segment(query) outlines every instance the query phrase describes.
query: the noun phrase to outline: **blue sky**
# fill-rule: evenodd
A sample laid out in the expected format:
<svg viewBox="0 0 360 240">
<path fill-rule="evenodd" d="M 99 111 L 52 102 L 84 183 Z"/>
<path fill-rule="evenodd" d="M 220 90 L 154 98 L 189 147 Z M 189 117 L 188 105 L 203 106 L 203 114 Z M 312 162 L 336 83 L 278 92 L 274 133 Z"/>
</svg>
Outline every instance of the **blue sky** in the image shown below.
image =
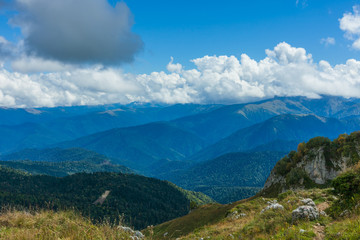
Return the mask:
<svg viewBox="0 0 360 240">
<path fill-rule="evenodd" d="M 190 0 L 175 0 L 171 1 L 159 0 L 152 1 L 144 0 L 125 0 L 134 16 L 135 22 L 132 30 L 143 38 L 144 46 L 142 51 L 136 55 L 136 61 L 122 66 L 127 71 L 137 73 L 148 73 L 162 70 L 172 56 L 183 65 L 193 67 L 189 60 L 207 55 L 232 55 L 239 56 L 244 53 L 257 60 L 264 58 L 266 49 L 271 49 L 277 44 L 284 41 L 296 47 L 302 47 L 312 54 L 315 61 L 324 59 L 333 64 L 343 63 L 350 58 L 360 58 L 360 51 L 356 51 L 350 48 L 351 42 L 343 37 L 344 33 L 339 27 L 339 20 L 345 12 L 351 11 L 353 6 L 360 3 L 360 1 L 350 0 L 309 0 L 305 1 L 287 0 L 270 1 L 264 0 L 245 1 L 227 0 L 220 1 Z M 9 25 L 8 20 L 10 13 L 0 16 L 0 34 L 12 42 L 22 38 L 20 29 Z M 333 37 L 337 43 L 331 47 L 320 43 L 321 38 Z M 107 0 L 111 5 L 115 6 L 118 0 Z"/>
<path fill-rule="evenodd" d="M 352 97 L 360 97 L 360 0 L 289 0 L 267 1 L 263 0 L 243 1 L 176 0 L 168 1 L 128 0 L 124 1 L 106 0 L 0 0 L 0 106 L 13 107 L 69 106 L 74 105 L 141 102 L 182 103 L 236 103 L 280 96 L 303 96 L 315 98 L 325 95 Z"/>
<path fill-rule="evenodd" d="M 352 43 L 343 37 L 344 33 L 339 27 L 339 20 L 345 12 L 351 11 L 353 6 L 360 3 L 359 1 L 310 0 L 296 4 L 296 0 L 289 0 L 267 1 L 262 0 L 246 1 L 224 0 L 220 2 L 199 0 L 195 1 L 186 0 L 180 1 L 148 1 L 130 0 L 126 1 L 134 15 L 136 23 L 133 29 L 143 38 L 145 45 L 145 51 L 138 56 L 139 64 L 135 63 L 134 70 L 139 71 L 143 64 L 146 72 L 157 70 L 161 70 L 168 61 L 170 56 L 185 65 L 190 64 L 188 60 L 206 55 L 232 55 L 239 56 L 242 52 L 258 60 L 265 56 L 265 49 L 270 49 L 280 42 L 284 41 L 296 47 L 303 47 L 313 54 L 314 60 L 326 59 L 333 64 L 341 63 L 350 58 L 359 58 L 360 54 L 347 46 Z M 336 41 L 336 45 L 326 47 L 320 43 L 321 38 L 333 37 Z"/>
</svg>

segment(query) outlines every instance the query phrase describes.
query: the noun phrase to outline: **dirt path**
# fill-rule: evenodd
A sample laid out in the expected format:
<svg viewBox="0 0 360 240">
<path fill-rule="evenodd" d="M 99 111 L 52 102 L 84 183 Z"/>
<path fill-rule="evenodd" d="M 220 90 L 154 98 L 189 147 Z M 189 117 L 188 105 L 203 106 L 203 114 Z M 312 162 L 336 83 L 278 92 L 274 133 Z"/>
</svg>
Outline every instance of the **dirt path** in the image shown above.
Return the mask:
<svg viewBox="0 0 360 240">
<path fill-rule="evenodd" d="M 321 240 L 325 239 L 325 226 L 323 226 L 318 223 L 315 225 L 314 226 L 314 232 L 316 236 L 312 239 L 317 240 Z"/>
</svg>

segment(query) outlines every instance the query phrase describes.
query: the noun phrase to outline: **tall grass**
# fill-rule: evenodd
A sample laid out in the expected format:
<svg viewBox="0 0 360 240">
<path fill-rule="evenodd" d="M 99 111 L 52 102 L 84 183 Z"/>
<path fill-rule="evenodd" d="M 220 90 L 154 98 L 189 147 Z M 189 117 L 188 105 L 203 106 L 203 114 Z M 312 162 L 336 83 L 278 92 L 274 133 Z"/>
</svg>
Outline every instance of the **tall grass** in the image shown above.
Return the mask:
<svg viewBox="0 0 360 240">
<path fill-rule="evenodd" d="M 129 234 L 124 232 L 121 228 L 119 224 L 109 224 L 111 223 L 94 224 L 88 219 L 81 216 L 73 211 L 63 211 L 57 212 L 45 210 L 34 212 L 13 210 L 12 209 L 1 210 L 0 217 L 0 239 L 13 240 L 55 240 L 91 240 L 106 240 L 131 239 Z"/>
</svg>

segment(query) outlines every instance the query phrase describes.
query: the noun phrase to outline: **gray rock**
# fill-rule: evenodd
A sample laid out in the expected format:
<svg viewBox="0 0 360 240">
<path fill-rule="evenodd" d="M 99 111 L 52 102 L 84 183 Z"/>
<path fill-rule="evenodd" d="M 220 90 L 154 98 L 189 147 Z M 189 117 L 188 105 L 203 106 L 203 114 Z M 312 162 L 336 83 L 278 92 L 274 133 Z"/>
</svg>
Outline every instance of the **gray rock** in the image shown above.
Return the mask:
<svg viewBox="0 0 360 240">
<path fill-rule="evenodd" d="M 235 211 L 228 215 L 228 218 L 230 218 L 234 220 L 241 218 L 239 217 L 244 217 L 247 215 L 244 213 L 238 213 L 238 211 Z"/>
<path fill-rule="evenodd" d="M 139 231 L 135 231 L 134 235 L 139 238 L 141 238 L 139 239 L 146 237 Z"/>
<path fill-rule="evenodd" d="M 320 211 L 320 215 L 325 216 L 326 218 L 327 215 L 325 211 Z"/>
<path fill-rule="evenodd" d="M 311 154 L 306 155 L 297 163 L 296 168 L 303 170 L 308 176 L 311 180 L 318 184 L 324 184 L 330 180 L 332 180 L 336 177 L 348 167 L 349 157 L 343 157 L 335 159 L 330 159 L 331 163 L 334 167 L 329 168 L 325 158 L 324 147 L 318 147 L 320 148 L 311 149 Z M 271 172 L 270 175 L 266 181 L 264 186 L 263 191 L 265 191 L 274 186 L 279 189 L 279 193 L 284 192 L 288 190 L 295 190 L 304 188 L 303 181 L 305 179 L 300 179 L 299 184 L 301 185 L 296 185 L 288 186 L 286 180 L 286 176 L 283 176 L 275 171 L 275 167 Z"/>
<path fill-rule="evenodd" d="M 281 205 L 277 203 L 272 203 L 269 205 L 260 212 L 261 214 L 270 209 L 279 210 L 284 210 L 284 207 Z"/>
<path fill-rule="evenodd" d="M 316 205 L 312 199 L 308 198 L 301 200 L 302 203 L 308 206 L 316 207 Z"/>
<path fill-rule="evenodd" d="M 122 226 L 118 227 L 123 230 L 125 232 L 133 234 L 134 232 L 131 228 Z"/>
<path fill-rule="evenodd" d="M 130 238 L 133 240 L 140 240 L 144 238 L 145 236 L 139 231 L 135 231 L 128 227 L 122 226 L 117 227 L 127 233 L 131 234 Z"/>
<path fill-rule="evenodd" d="M 314 220 L 319 218 L 319 212 L 317 208 L 316 207 L 308 206 L 300 206 L 292 212 L 292 220 L 305 219 Z"/>
</svg>

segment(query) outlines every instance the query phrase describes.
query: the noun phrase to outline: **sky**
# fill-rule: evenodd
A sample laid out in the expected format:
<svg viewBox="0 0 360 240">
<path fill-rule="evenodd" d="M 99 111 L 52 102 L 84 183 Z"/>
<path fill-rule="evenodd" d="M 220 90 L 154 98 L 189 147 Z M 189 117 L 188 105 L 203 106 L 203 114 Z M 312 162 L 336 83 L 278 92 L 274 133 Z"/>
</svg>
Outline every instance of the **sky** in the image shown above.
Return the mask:
<svg viewBox="0 0 360 240">
<path fill-rule="evenodd" d="M 169 103 L 220 103 L 227 104 L 244 102 L 279 96 L 303 96 L 315 98 L 325 95 L 352 97 L 360 97 L 360 0 L 287 0 L 269 1 L 263 0 L 245 1 L 225 0 L 221 1 L 199 0 L 148 1 L 144 0 L 0 0 L 0 107 L 45 107 L 140 102 Z"/>
</svg>

